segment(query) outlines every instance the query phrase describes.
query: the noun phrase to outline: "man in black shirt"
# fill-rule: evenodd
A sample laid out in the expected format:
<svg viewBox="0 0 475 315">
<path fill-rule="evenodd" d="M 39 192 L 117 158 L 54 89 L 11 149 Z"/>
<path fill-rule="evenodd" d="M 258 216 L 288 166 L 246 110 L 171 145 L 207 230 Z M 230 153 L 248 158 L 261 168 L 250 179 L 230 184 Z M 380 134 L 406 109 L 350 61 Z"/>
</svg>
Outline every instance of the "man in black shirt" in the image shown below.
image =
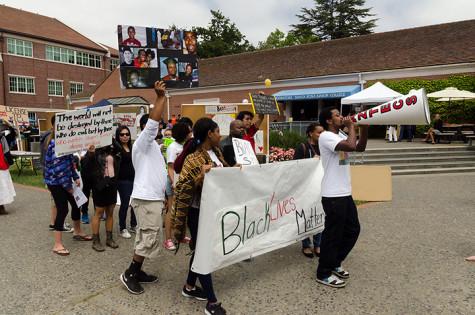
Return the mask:
<svg viewBox="0 0 475 315">
<path fill-rule="evenodd" d="M 233 166 L 236 164 L 236 160 L 232 142 L 233 137 L 237 138 L 242 139 L 244 134 L 244 126 L 242 120 L 235 120 L 230 123 L 230 132 L 229 136 L 223 139 L 220 144 L 223 154 L 225 160 L 229 166 Z"/>
</svg>

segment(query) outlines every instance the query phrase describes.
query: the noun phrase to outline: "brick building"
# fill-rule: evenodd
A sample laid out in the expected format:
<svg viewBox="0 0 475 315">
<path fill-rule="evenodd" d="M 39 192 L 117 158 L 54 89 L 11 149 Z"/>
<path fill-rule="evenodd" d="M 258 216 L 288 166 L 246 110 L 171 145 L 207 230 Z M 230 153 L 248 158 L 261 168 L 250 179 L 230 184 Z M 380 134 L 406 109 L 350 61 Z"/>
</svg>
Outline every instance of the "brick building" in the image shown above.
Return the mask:
<svg viewBox="0 0 475 315">
<path fill-rule="evenodd" d="M 30 109 L 32 113 L 52 109 L 65 109 L 71 105 L 71 96 L 92 91 L 110 74 L 112 69 L 118 65 L 118 52 L 114 49 L 94 42 L 56 19 L 2 5 L 0 5 L 0 104 L 10 106 L 22 107 Z"/>
<path fill-rule="evenodd" d="M 248 93 L 264 89 L 264 79 L 269 78 L 273 82 L 267 93 L 277 93 L 278 100 L 284 104 L 286 118 L 291 117 L 295 120 L 304 119 L 314 119 L 322 107 L 328 105 L 339 105 L 341 98 L 357 91 L 369 81 L 411 78 L 441 78 L 456 74 L 464 74 L 475 75 L 475 20 L 463 21 L 394 31 L 296 46 L 205 59 L 200 61 L 200 87 L 192 89 L 171 90 L 169 101 L 171 114 L 180 113 L 181 104 L 203 102 L 239 103 L 248 98 Z M 92 96 L 92 104 L 106 98 L 128 96 L 141 96 L 153 103 L 155 93 L 151 90 L 121 90 L 119 86 L 119 71 L 116 70 L 98 87 Z"/>
</svg>

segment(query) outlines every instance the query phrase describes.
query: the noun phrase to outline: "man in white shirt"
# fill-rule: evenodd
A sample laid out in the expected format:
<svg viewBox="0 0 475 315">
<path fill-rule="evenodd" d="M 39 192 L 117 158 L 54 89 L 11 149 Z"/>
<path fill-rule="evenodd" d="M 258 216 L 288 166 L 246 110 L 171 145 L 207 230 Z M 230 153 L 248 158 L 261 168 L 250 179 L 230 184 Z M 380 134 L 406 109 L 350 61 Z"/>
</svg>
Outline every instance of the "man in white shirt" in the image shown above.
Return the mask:
<svg viewBox="0 0 475 315">
<path fill-rule="evenodd" d="M 144 290 L 140 283 L 150 283 L 158 281 L 158 277 L 146 274 L 141 268 L 145 258 L 155 258 L 159 253 L 162 222 L 161 212 L 164 206 L 166 179 L 166 165 L 159 146 L 155 140 L 159 131 L 159 122 L 163 112 L 166 99 L 165 94 L 165 83 L 157 81 L 154 86 L 157 97 L 150 115 L 143 115 L 140 120 L 141 133 L 135 142 L 132 149 L 132 160 L 135 171 L 134 184 L 130 203 L 134 210 L 138 222 L 136 233 L 133 260 L 129 267 L 120 277 L 121 281 L 132 294 L 142 294 Z"/>
<path fill-rule="evenodd" d="M 360 140 L 356 139 L 355 127 L 350 117 L 342 117 L 336 108 L 327 108 L 320 113 L 319 122 L 325 130 L 319 137 L 319 146 L 324 172 L 322 183 L 322 203 L 325 214 L 325 228 L 322 235 L 321 249 L 319 263 L 317 270 L 317 282 L 333 287 L 340 288 L 346 285 L 345 279 L 349 279 L 349 273 L 342 268 L 341 264 L 356 243 L 360 230 L 357 209 L 351 195 L 351 185 L 350 168 L 348 158 L 348 152 L 361 152 L 365 151 L 368 133 L 368 126 L 360 126 Z M 348 137 L 339 130 L 344 127 L 348 127 Z"/>
</svg>

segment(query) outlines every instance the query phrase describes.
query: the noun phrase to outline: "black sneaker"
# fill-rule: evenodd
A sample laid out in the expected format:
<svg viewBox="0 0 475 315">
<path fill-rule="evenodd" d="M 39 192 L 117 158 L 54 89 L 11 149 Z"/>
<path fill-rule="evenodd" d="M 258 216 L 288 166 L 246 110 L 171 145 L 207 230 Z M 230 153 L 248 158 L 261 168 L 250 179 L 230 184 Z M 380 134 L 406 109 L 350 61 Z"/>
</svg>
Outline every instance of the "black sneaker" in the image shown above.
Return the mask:
<svg viewBox="0 0 475 315">
<path fill-rule="evenodd" d="M 201 301 L 207 300 L 207 298 L 203 291 L 200 287 L 196 286 L 191 290 L 189 290 L 184 286 L 182 291 L 182 295 L 185 297 L 190 298 L 194 298 Z"/>
<path fill-rule="evenodd" d="M 143 271 L 141 270 L 136 274 L 136 278 L 139 283 L 153 283 L 158 281 L 158 277 L 153 275 L 149 275 Z"/>
<path fill-rule="evenodd" d="M 226 310 L 221 306 L 221 303 L 217 303 L 213 304 L 207 303 L 205 310 L 205 314 L 210 315 L 224 315 L 226 314 Z"/>
<path fill-rule="evenodd" d="M 144 292 L 143 288 L 134 276 L 134 275 L 130 273 L 126 272 L 122 273 L 120 277 L 121 282 L 122 282 L 129 292 L 133 294 L 140 294 Z"/>
</svg>

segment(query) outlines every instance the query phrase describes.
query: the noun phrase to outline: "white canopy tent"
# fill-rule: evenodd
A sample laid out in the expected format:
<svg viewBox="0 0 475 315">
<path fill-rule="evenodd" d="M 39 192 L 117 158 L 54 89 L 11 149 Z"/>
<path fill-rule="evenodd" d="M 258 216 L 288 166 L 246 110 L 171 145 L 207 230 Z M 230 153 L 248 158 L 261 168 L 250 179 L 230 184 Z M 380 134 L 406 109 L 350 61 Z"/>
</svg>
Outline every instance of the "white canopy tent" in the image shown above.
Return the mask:
<svg viewBox="0 0 475 315">
<path fill-rule="evenodd" d="M 356 104 L 354 105 L 363 104 L 380 104 L 394 99 L 403 95 L 387 87 L 383 84 L 381 82 L 377 82 L 371 86 L 359 92 L 349 96 L 341 99 L 341 104 L 343 105 Z"/>
</svg>

